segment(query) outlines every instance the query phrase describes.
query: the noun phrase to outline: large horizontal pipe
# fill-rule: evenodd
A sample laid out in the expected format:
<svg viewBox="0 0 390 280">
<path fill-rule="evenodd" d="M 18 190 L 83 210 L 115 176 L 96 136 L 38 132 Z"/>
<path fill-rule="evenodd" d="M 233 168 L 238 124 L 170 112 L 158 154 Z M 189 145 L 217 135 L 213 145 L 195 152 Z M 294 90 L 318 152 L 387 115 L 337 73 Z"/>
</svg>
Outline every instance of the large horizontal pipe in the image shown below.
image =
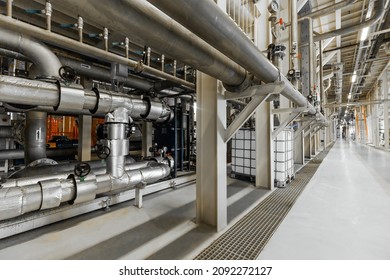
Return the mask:
<svg viewBox="0 0 390 280">
<path fill-rule="evenodd" d="M 58 59 L 54 54 L 48 47 L 34 39 L 30 37 L 23 34 L 8 30 L 4 26 L 8 25 L 0 25 L 0 47 L 18 52 L 24 55 L 30 59 L 37 68 L 38 72 L 41 77 L 50 78 L 55 78 L 59 76 L 59 70 L 62 66 Z"/>
<path fill-rule="evenodd" d="M 170 174 L 170 167 L 164 164 L 155 164 L 155 165 L 139 169 L 126 171 L 126 175 L 119 179 L 112 178 L 109 174 L 97 175 L 92 173 L 82 180 L 71 178 L 61 180 L 57 178 L 38 181 L 25 186 L 6 188 L 0 189 L 0 220 L 10 219 L 33 211 L 55 208 L 66 202 L 71 203 L 81 203 L 95 199 L 100 194 L 127 190 L 136 187 L 137 185 L 155 182 L 166 177 Z"/>
<path fill-rule="evenodd" d="M 48 31 L 24 22 L 2 15 L 0 15 L 0 25 L 4 25 L 11 30 L 27 34 L 34 34 L 34 38 L 38 39 L 50 44 L 76 52 L 83 54 L 89 57 L 93 57 L 106 62 L 115 62 L 126 65 L 134 69 L 139 67 L 140 63 L 115 54 L 97 48 L 57 34 Z M 148 74 L 180 84 L 190 89 L 195 89 L 195 85 L 191 83 L 167 73 L 158 70 L 146 65 L 142 65 L 142 71 Z"/>
<path fill-rule="evenodd" d="M 320 34 L 314 37 L 314 41 L 318 41 L 323 40 L 337 36 L 350 34 L 354 32 L 357 32 L 361 30 L 366 27 L 372 26 L 373 25 L 383 16 L 386 11 L 385 7 L 386 1 L 387 0 L 376 0 L 374 13 L 371 17 L 371 18 L 359 24 L 355 24 L 346 26 L 336 30 L 327 32 L 322 34 Z"/>
<path fill-rule="evenodd" d="M 123 34 L 140 44 L 149 46 L 184 63 L 193 67 L 218 79 L 231 86 L 239 86 L 246 80 L 246 71 L 236 63 L 232 61 L 182 26 L 160 11 L 146 1 L 112 1 L 90 0 L 53 0 L 51 2 L 55 8 L 70 15 L 79 15 L 89 21 Z M 190 18 L 201 16 L 193 12 Z"/>
<path fill-rule="evenodd" d="M 73 156 L 77 154 L 77 148 L 49 148 L 51 149 L 46 149 L 46 155 L 50 158 L 54 157 L 58 157 Z M 4 150 L 0 150 L 0 160 L 8 160 L 23 159 L 24 157 L 24 150 L 22 149 L 8 149 Z"/>
<path fill-rule="evenodd" d="M 64 66 L 68 66 L 74 69 L 78 75 L 80 75 L 106 82 L 111 82 L 112 80 L 111 74 L 110 70 L 92 64 L 84 61 L 79 61 L 72 59 L 59 56 L 61 62 Z M 145 79 L 135 76 L 131 75 L 124 79 L 123 84 L 128 87 L 140 89 L 148 91 L 154 88 L 154 83 Z"/>
<path fill-rule="evenodd" d="M 298 105 L 305 107 L 307 106 L 310 114 L 314 114 L 318 113 L 322 121 L 326 121 L 325 117 L 314 108 L 300 92 L 296 90 L 293 86 L 264 55 L 246 36 L 235 24 L 226 13 L 216 5 L 214 1 L 204 0 L 191 0 L 169 1 L 148 0 L 166 13 L 174 19 L 183 25 L 239 64 L 264 82 L 268 83 L 277 81 L 280 77 L 283 82 L 287 85 L 281 94 L 286 97 Z M 195 21 L 193 17 L 195 13 L 197 17 Z"/>
<path fill-rule="evenodd" d="M 0 126 L 0 138 L 13 138 L 14 136 L 12 126 Z"/>
<path fill-rule="evenodd" d="M 172 118 L 172 112 L 169 106 L 158 101 L 135 98 L 127 95 L 95 89 L 91 92 L 78 87 L 73 87 L 41 81 L 8 76 L 0 76 L 0 101 L 14 104 L 36 106 L 48 106 L 62 110 L 67 110 L 81 114 L 96 114 L 108 113 L 122 107 L 128 109 L 130 116 L 134 119 L 142 119 L 160 121 L 168 120 Z"/>
</svg>

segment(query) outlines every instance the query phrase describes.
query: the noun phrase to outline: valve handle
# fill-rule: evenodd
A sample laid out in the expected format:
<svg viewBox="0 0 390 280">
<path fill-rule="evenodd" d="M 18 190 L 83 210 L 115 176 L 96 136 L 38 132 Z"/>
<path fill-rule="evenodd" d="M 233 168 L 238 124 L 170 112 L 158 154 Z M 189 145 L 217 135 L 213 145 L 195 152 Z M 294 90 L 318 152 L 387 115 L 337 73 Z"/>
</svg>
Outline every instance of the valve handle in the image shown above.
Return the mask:
<svg viewBox="0 0 390 280">
<path fill-rule="evenodd" d="M 62 66 L 59 70 L 59 76 L 64 80 L 68 82 L 74 82 L 76 79 L 76 73 L 74 69 L 68 66 Z"/>
<path fill-rule="evenodd" d="M 98 145 L 96 149 L 96 153 L 99 158 L 101 159 L 105 159 L 110 155 L 110 151 L 111 152 L 109 147 L 102 145 Z"/>
<path fill-rule="evenodd" d="M 81 163 L 76 164 L 74 170 L 74 174 L 78 177 L 84 177 L 88 175 L 90 173 L 91 169 L 90 165 L 89 164 L 85 162 L 81 162 Z"/>
</svg>

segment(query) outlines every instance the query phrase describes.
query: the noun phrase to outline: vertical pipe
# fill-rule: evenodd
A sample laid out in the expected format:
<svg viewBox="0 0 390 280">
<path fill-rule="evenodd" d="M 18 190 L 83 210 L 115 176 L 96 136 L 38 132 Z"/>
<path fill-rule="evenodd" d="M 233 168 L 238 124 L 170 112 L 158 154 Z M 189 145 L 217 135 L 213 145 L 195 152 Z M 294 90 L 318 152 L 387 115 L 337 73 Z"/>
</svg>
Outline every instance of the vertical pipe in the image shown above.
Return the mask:
<svg viewBox="0 0 390 280">
<path fill-rule="evenodd" d="M 291 23 L 290 32 L 291 32 L 290 36 L 291 40 L 290 45 L 290 50 L 291 60 L 290 69 L 298 70 L 298 59 L 297 55 L 298 47 L 298 24 L 297 5 L 297 1 L 299 0 L 291 0 L 290 3 L 291 4 L 290 11 Z M 293 84 L 294 88 L 298 89 L 298 81 L 299 80 L 295 79 Z"/>
<path fill-rule="evenodd" d="M 178 61 L 174 60 L 173 67 L 173 76 L 177 77 L 176 76 L 177 66 L 177 62 Z"/>
<path fill-rule="evenodd" d="M 163 53 L 161 56 L 161 71 L 164 72 L 165 66 L 165 56 Z"/>
<path fill-rule="evenodd" d="M 184 80 L 187 81 L 187 65 L 184 65 Z"/>
<path fill-rule="evenodd" d="M 25 142 L 25 159 L 26 165 L 34 161 L 39 159 L 46 158 L 46 126 L 47 112 L 29 111 L 26 114 Z"/>
<path fill-rule="evenodd" d="M 191 136 L 190 131 L 191 127 L 190 124 L 191 112 L 191 108 L 193 105 L 193 101 L 192 103 L 193 98 L 192 96 L 190 103 L 189 104 L 189 111 L 187 112 L 186 133 L 186 150 L 187 158 L 186 156 L 187 164 L 187 170 L 190 171 L 190 152 Z"/>
<path fill-rule="evenodd" d="M 125 55 L 128 60 L 129 58 L 129 39 L 127 36 L 125 39 Z"/>
<path fill-rule="evenodd" d="M 47 29 L 50 33 L 51 31 L 51 23 L 52 11 L 52 7 L 51 3 L 47 1 L 46 4 L 45 9 L 46 21 L 47 25 Z"/>
<path fill-rule="evenodd" d="M 323 106 L 325 98 L 324 97 L 324 89 L 323 72 L 323 56 L 322 45 L 322 41 L 323 40 L 319 41 L 319 58 L 320 70 L 319 74 L 320 78 L 320 93 L 321 107 Z"/>
<path fill-rule="evenodd" d="M 177 112 L 178 114 L 177 106 L 178 106 L 177 102 L 177 98 L 175 98 L 174 101 L 174 140 L 174 172 L 173 177 L 176 178 L 177 176 L 178 157 L 178 153 L 177 149 L 178 143 L 177 135 L 178 129 L 177 125 L 178 119 Z"/>
<path fill-rule="evenodd" d="M 183 163 L 184 161 L 184 113 L 186 105 L 186 101 L 183 99 L 181 99 L 181 104 L 180 123 L 180 170 L 183 171 L 184 169 Z"/>
<path fill-rule="evenodd" d="M 103 35 L 105 47 L 105 51 L 109 52 L 108 51 L 108 28 L 105 27 L 103 31 Z"/>
<path fill-rule="evenodd" d="M 147 49 L 147 65 L 150 66 L 151 58 L 151 49 L 149 46 Z"/>
<path fill-rule="evenodd" d="M 13 0 L 7 0 L 7 15 L 8 17 L 12 17 L 12 4 Z"/>
<path fill-rule="evenodd" d="M 83 18 L 80 16 L 78 16 L 78 26 L 79 38 L 79 42 L 83 43 L 81 42 L 83 42 L 83 24 L 84 26 Z"/>
</svg>

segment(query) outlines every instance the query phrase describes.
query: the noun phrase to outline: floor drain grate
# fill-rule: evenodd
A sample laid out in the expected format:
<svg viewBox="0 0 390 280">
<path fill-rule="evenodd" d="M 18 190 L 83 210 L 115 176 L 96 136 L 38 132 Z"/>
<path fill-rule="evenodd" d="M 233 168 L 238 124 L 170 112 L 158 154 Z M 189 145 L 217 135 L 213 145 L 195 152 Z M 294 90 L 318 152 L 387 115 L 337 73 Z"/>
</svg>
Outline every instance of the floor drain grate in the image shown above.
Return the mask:
<svg viewBox="0 0 390 280">
<path fill-rule="evenodd" d="M 296 175 L 295 179 L 285 188 L 276 190 L 215 241 L 195 258 L 197 260 L 252 260 L 257 258 L 265 246 L 287 214 L 299 196 L 318 168 L 328 151 L 319 155 L 315 161 L 309 163 Z"/>
</svg>

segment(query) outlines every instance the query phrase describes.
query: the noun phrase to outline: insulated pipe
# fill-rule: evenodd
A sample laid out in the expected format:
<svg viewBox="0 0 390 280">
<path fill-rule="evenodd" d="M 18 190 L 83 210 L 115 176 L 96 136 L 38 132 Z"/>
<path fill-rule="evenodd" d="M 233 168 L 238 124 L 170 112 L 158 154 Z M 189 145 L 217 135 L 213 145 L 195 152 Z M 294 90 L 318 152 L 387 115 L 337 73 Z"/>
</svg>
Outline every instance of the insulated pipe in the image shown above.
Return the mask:
<svg viewBox="0 0 390 280">
<path fill-rule="evenodd" d="M 121 33 L 141 44 L 149 46 L 180 61 L 216 78 L 231 86 L 240 86 L 246 79 L 246 71 L 236 63 L 232 61 L 218 51 L 211 47 L 185 28 L 157 9 L 146 1 L 112 1 L 90 0 L 54 0 L 50 2 L 59 10 L 67 12 L 74 15 L 78 14 L 91 21 Z M 197 17 L 202 16 L 193 12 L 189 15 L 192 19 L 195 13 Z M 168 2 L 176 3 L 178 1 L 161 1 Z"/>
<path fill-rule="evenodd" d="M 385 8 L 386 0 L 376 0 L 375 6 L 374 15 L 371 16 L 371 18 L 359 24 L 350 25 L 339 29 L 321 34 L 318 35 L 314 37 L 314 41 L 318 41 L 342 35 L 344 35 L 359 31 L 366 27 L 373 25 L 385 14 L 386 10 Z"/>
<path fill-rule="evenodd" d="M 58 72 L 62 65 L 58 59 L 52 51 L 46 46 L 39 42 L 34 39 L 22 34 L 11 31 L 7 29 L 0 25 L 0 47 L 18 52 L 29 58 L 37 68 L 41 77 L 46 78 L 57 78 L 60 74 Z"/>
<path fill-rule="evenodd" d="M 13 138 L 14 136 L 12 126 L 0 126 L 0 138 Z"/>
<path fill-rule="evenodd" d="M 143 100 L 126 95 L 112 92 L 95 89 L 91 91 L 87 91 L 79 87 L 72 87 L 76 85 L 69 86 L 40 81 L 8 76 L 0 76 L 0 101 L 7 103 L 11 103 L 20 105 L 41 106 L 48 106 L 53 107 L 53 111 L 69 111 L 73 113 L 86 114 L 92 115 L 113 112 L 115 109 L 123 107 L 129 111 L 130 118 L 156 121 L 166 121 L 172 119 L 172 112 L 169 106 L 158 101 L 154 101 L 147 99 Z"/>
<path fill-rule="evenodd" d="M 2 15 L 0 15 L 0 25 L 3 25 L 16 32 L 21 32 L 27 34 L 34 34 L 34 38 L 38 39 L 53 45 L 63 48 L 92 57 L 108 62 L 115 62 L 126 65 L 133 68 L 137 68 L 137 70 L 154 76 L 180 84 L 190 89 L 194 89 L 195 85 L 192 83 L 166 73 L 160 71 L 149 66 L 143 65 L 143 64 L 126 58 L 97 48 L 51 32 L 24 22 Z"/>
<path fill-rule="evenodd" d="M 157 164 L 156 166 L 127 171 L 121 180 L 114 179 L 107 174 L 101 175 L 96 175 L 92 173 L 83 179 L 77 179 L 73 177 L 66 179 L 49 179 L 36 182 L 25 186 L 0 189 L 0 220 L 10 219 L 33 211 L 56 208 L 62 203 L 67 202 L 72 204 L 85 202 L 95 199 L 97 195 L 105 193 L 128 190 L 142 184 L 151 183 L 164 178 L 170 174 L 170 167 L 164 164 Z"/>
<path fill-rule="evenodd" d="M 311 12 L 302 13 L 298 16 L 301 17 L 308 17 L 315 18 L 328 15 L 340 9 L 345 8 L 353 4 L 359 0 L 347 0 L 341 2 L 330 5 L 321 9 L 315 10 L 317 11 Z"/>
<path fill-rule="evenodd" d="M 250 72 L 256 77 L 267 83 L 275 82 L 279 79 L 284 82 L 286 86 L 281 94 L 295 103 L 300 106 L 308 107 L 309 114 L 317 114 L 316 110 L 299 91 L 297 91 L 284 75 L 281 74 L 278 70 L 250 40 L 245 35 L 230 18 L 230 17 L 217 6 L 214 1 L 204 0 L 194 0 L 168 1 L 148 0 L 167 14 L 223 53 L 227 56 L 235 61 Z M 326 122 L 325 118 L 321 113 L 317 113 L 322 122 Z M 197 19 L 193 20 L 193 14 L 197 15 Z"/>
<path fill-rule="evenodd" d="M 28 111 L 26 115 L 25 142 L 26 149 L 24 150 L 25 158 L 25 163 L 28 164 L 34 161 L 39 159 L 46 158 L 46 128 L 47 114 L 46 112 Z"/>
<path fill-rule="evenodd" d="M 16 60 L 30 61 L 27 57 L 17 52 L 12 51 L 5 49 L 0 48 L 0 56 L 11 58 L 18 59 Z"/>
<path fill-rule="evenodd" d="M 50 149 L 46 149 L 46 154 L 49 158 L 53 157 L 57 157 L 72 156 L 77 154 L 77 148 L 52 148 Z M 6 160 L 23 159 L 24 157 L 24 150 L 22 149 L 7 149 L 3 150 L 0 150 L 0 160 Z M 1 127 L 0 129 L 0 135 L 1 133 Z"/>
<path fill-rule="evenodd" d="M 72 173 L 77 162 L 63 166 L 55 165 L 61 169 L 61 173 L 53 168 L 49 169 L 41 169 L 47 167 L 53 167 L 51 166 L 43 166 L 39 168 L 31 168 L 31 173 L 35 171 L 41 174 L 37 175 L 9 179 L 5 182 L 0 184 L 0 189 L 3 188 L 24 187 L 25 186 L 37 183 L 37 182 L 52 179 L 58 179 L 63 180 L 67 178 Z M 137 170 L 143 168 L 154 167 L 158 165 L 158 163 L 151 161 L 143 161 L 139 162 L 131 163 L 125 165 L 125 171 Z M 93 168 L 92 162 L 87 162 L 91 167 L 92 172 L 96 175 L 102 175 L 107 174 L 105 164 L 99 167 L 96 163 Z M 53 170 L 53 172 L 48 172 L 47 170 Z"/>
<path fill-rule="evenodd" d="M 112 80 L 110 70 L 92 64 L 87 62 L 83 62 L 68 58 L 62 57 L 60 55 L 59 59 L 64 66 L 68 66 L 74 69 L 78 75 L 81 75 L 102 81 L 109 82 Z M 134 88 L 140 89 L 148 91 L 154 88 L 154 83 L 136 76 L 130 75 L 124 79 L 124 85 L 129 87 Z"/>
<path fill-rule="evenodd" d="M 291 21 L 290 34 L 290 52 L 291 58 L 290 69 L 299 70 L 298 59 L 298 20 L 297 1 L 299 0 L 290 0 L 290 17 Z M 298 79 L 294 79 L 294 83 L 293 84 L 295 89 L 298 89 Z"/>
</svg>

